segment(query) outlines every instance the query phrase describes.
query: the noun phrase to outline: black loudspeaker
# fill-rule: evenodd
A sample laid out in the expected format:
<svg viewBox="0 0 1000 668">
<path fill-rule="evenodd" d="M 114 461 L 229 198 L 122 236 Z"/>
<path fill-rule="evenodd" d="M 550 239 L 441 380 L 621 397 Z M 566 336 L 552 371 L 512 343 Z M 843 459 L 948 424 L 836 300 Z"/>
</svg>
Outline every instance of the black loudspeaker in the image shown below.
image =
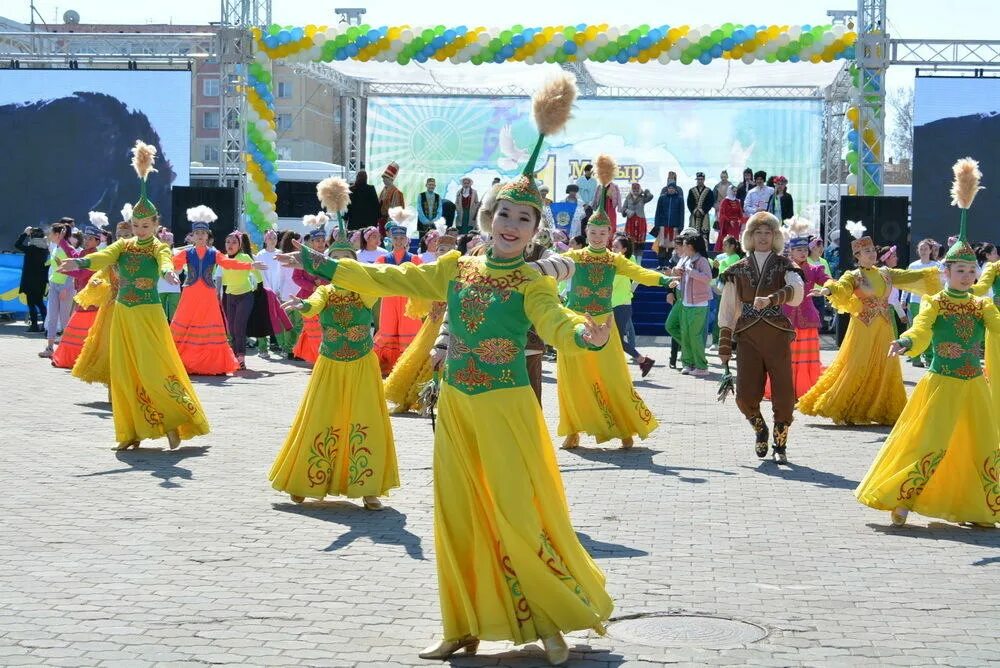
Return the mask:
<svg viewBox="0 0 1000 668">
<path fill-rule="evenodd" d="M 279 181 L 276 187 L 277 202 L 276 211 L 280 218 L 301 218 L 306 215 L 314 215 L 321 209 L 317 197 L 316 182 Z"/>
<path fill-rule="evenodd" d="M 171 193 L 172 207 L 171 228 L 176 246 L 184 245 L 186 236 L 191 231 L 191 224 L 187 219 L 186 210 L 203 204 L 213 210 L 218 218 L 211 226 L 214 239 L 213 244 L 218 250 L 224 250 L 224 241 L 226 236 L 238 227 L 235 188 L 225 187 L 190 187 L 174 186 Z"/>
<path fill-rule="evenodd" d="M 896 245 L 897 249 L 898 267 L 905 269 L 910 263 L 909 232 L 909 199 L 905 197 L 877 196 L 842 196 L 840 203 L 840 265 L 842 269 L 849 269 L 855 266 L 851 245 L 853 238 L 846 229 L 846 221 L 858 221 L 863 223 L 867 229 L 866 235 L 871 237 L 877 247 Z"/>
</svg>

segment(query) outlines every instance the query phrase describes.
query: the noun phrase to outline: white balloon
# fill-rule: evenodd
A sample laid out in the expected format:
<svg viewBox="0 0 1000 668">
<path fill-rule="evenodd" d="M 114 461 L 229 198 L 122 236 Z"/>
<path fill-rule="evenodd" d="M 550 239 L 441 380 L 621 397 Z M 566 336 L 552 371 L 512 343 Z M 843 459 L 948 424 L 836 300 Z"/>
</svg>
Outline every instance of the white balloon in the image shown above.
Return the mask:
<svg viewBox="0 0 1000 668">
<path fill-rule="evenodd" d="M 753 63 L 756 59 L 754 54 L 750 53 L 746 53 L 741 58 L 742 62 L 749 65 Z"/>
<path fill-rule="evenodd" d="M 598 47 L 602 47 L 607 45 L 610 40 L 606 33 L 598 33 L 598 34 L 594 41 Z"/>
<path fill-rule="evenodd" d="M 791 39 L 788 34 L 782 33 L 774 40 L 769 40 L 768 44 L 777 43 L 779 46 L 784 47 L 790 43 Z"/>
<path fill-rule="evenodd" d="M 801 26 L 790 26 L 787 32 L 791 40 L 797 40 L 801 35 Z"/>
<path fill-rule="evenodd" d="M 325 31 L 325 35 L 327 40 L 334 40 L 338 36 L 338 32 L 335 27 L 331 27 Z"/>
<path fill-rule="evenodd" d="M 848 187 L 857 187 L 858 183 L 858 174 L 848 174 L 845 181 Z"/>
<path fill-rule="evenodd" d="M 487 32 L 483 32 L 478 35 L 477 40 L 478 44 L 485 47 L 489 44 L 493 37 Z"/>
<path fill-rule="evenodd" d="M 837 24 L 832 27 L 831 31 L 837 40 L 842 37 L 846 33 L 846 29 L 845 25 L 841 24 Z"/>
<path fill-rule="evenodd" d="M 390 48 L 398 52 L 404 47 L 404 42 L 400 39 L 395 39 L 390 41 Z"/>
<path fill-rule="evenodd" d="M 278 222 L 278 216 L 276 212 L 271 212 L 267 217 L 267 219 L 269 223 L 274 224 Z"/>
<path fill-rule="evenodd" d="M 628 24 L 623 24 L 619 26 L 618 25 L 619 34 L 622 35 L 627 34 L 631 31 L 631 26 Z"/>
<path fill-rule="evenodd" d="M 265 119 L 261 119 L 256 121 L 256 125 L 261 132 L 265 132 L 271 128 L 269 124 Z"/>
<path fill-rule="evenodd" d="M 277 134 L 275 130 L 269 129 L 262 134 L 266 140 L 270 142 L 275 142 L 277 139 Z"/>
<path fill-rule="evenodd" d="M 401 32 L 400 37 L 404 43 L 408 43 L 412 41 L 414 37 L 414 32 L 408 29 L 406 29 Z"/>
<path fill-rule="evenodd" d="M 836 37 L 832 31 L 825 31 L 822 36 L 821 42 L 824 47 L 829 46 L 835 41 L 836 41 Z"/>
<path fill-rule="evenodd" d="M 564 33 L 557 33 L 552 36 L 550 43 L 558 47 L 563 45 L 566 40 Z"/>
<path fill-rule="evenodd" d="M 667 64 L 672 60 L 668 52 L 664 52 L 659 55 L 657 59 L 659 63 L 663 64 Z"/>
<path fill-rule="evenodd" d="M 701 39 L 702 35 L 699 30 L 692 29 L 679 41 L 682 41 L 686 39 L 688 44 L 691 44 L 697 42 Z"/>
<path fill-rule="evenodd" d="M 710 35 L 712 31 L 712 27 L 708 24 L 704 24 L 698 27 L 699 33 L 703 36 Z"/>
<path fill-rule="evenodd" d="M 313 41 L 314 45 L 318 46 L 322 46 L 327 40 L 326 34 L 321 32 L 317 32 L 313 37 Z"/>
<path fill-rule="evenodd" d="M 677 42 L 675 46 L 680 49 L 683 50 L 689 47 L 691 43 L 688 37 L 681 37 Z"/>
<path fill-rule="evenodd" d="M 615 40 L 619 38 L 620 34 L 619 30 L 615 27 L 611 25 L 605 32 L 609 40 Z"/>
<path fill-rule="evenodd" d="M 676 60 L 680 58 L 684 47 L 675 46 L 666 51 L 671 60 Z"/>
<path fill-rule="evenodd" d="M 254 55 L 255 60 L 261 64 L 264 65 L 268 63 L 270 59 L 267 53 L 261 50 L 262 51 L 256 51 Z"/>
</svg>

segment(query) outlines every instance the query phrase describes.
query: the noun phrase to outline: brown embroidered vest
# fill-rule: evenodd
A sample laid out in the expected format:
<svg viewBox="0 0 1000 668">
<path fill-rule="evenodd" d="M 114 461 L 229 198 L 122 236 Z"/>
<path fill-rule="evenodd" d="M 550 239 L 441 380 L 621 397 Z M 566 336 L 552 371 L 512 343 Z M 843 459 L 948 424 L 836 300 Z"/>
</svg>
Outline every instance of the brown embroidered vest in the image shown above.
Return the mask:
<svg viewBox="0 0 1000 668">
<path fill-rule="evenodd" d="M 758 268 L 752 252 L 748 256 L 728 268 L 722 275 L 722 280 L 734 283 L 741 308 L 741 313 L 734 329 L 734 335 L 760 322 L 785 331 L 793 332 L 794 328 L 781 308 L 781 304 L 776 304 L 761 310 L 754 309 L 753 304 L 755 297 L 767 297 L 780 291 L 786 286 L 785 274 L 790 271 L 803 274 L 788 258 L 773 253 L 766 259 L 762 268 Z"/>
</svg>

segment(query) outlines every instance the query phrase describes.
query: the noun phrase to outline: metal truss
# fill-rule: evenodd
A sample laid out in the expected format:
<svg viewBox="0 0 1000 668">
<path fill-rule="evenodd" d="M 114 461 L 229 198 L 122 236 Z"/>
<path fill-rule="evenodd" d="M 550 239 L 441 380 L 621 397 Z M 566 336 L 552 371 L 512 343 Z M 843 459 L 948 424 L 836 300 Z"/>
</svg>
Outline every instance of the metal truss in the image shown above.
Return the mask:
<svg viewBox="0 0 1000 668">
<path fill-rule="evenodd" d="M 866 194 L 869 184 L 874 185 L 879 195 L 883 192 L 884 182 L 885 124 L 885 74 L 889 64 L 889 52 L 890 42 L 886 29 L 886 0 L 858 0 L 858 39 L 855 46 L 858 69 L 861 78 L 858 105 L 860 113 L 859 131 L 861 135 L 858 165 L 858 194 Z"/>
<path fill-rule="evenodd" d="M 846 63 L 826 91 L 824 109 L 824 126 L 823 165 L 821 181 L 826 189 L 822 194 L 823 210 L 823 233 L 827 241 L 832 230 L 839 229 L 840 213 L 840 200 L 848 171 L 842 157 L 847 130 L 846 110 L 850 104 L 853 91 L 853 82 Z"/>
<path fill-rule="evenodd" d="M 209 59 L 216 54 L 216 35 L 212 33 L 173 34 L 153 33 L 88 33 L 0 32 L 0 60 L 17 59 L 22 66 L 66 66 L 72 63 L 89 66 L 126 65 L 131 61 L 149 66 L 162 65 L 186 66 L 193 59 Z"/>
<path fill-rule="evenodd" d="M 294 62 L 296 63 L 286 63 L 292 70 L 301 75 L 306 76 L 330 88 L 339 95 L 363 95 L 365 86 L 362 81 L 345 75 L 323 63 L 312 62 L 306 63 Z"/>
<path fill-rule="evenodd" d="M 717 98 L 824 99 L 823 88 L 808 86 L 804 87 L 788 86 L 750 87 L 727 89 L 653 88 L 619 87 L 598 87 L 588 94 L 583 92 L 587 87 L 585 83 L 581 89 L 581 97 L 588 98 Z M 369 96 L 433 96 L 452 95 L 466 97 L 530 97 L 535 90 L 515 85 L 484 88 L 451 88 L 430 84 L 393 83 L 386 84 L 369 83 L 365 85 Z"/>
<path fill-rule="evenodd" d="M 919 66 L 948 65 L 960 65 L 982 67 L 1000 67 L 1000 40 L 981 41 L 961 40 L 899 40 L 890 41 L 890 63 L 894 65 Z"/>
</svg>

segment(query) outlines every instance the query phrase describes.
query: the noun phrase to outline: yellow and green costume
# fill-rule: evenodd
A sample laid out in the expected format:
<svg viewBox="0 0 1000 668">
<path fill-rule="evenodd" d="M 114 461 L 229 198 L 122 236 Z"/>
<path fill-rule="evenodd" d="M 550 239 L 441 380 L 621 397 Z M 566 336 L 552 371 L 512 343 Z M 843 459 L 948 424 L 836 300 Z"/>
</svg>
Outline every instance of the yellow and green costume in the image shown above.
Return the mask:
<svg viewBox="0 0 1000 668">
<path fill-rule="evenodd" d="M 450 319 L 450 343 L 440 395 L 434 454 L 435 542 L 445 640 L 456 640 L 468 635 L 487 640 L 509 640 L 521 644 L 562 631 L 602 629 L 614 606 L 604 587 L 604 574 L 582 547 L 570 521 L 568 506 L 549 434 L 526 372 L 525 349 L 528 329 L 534 324 L 539 334 L 568 357 L 591 347 L 583 340 L 584 319 L 560 305 L 554 281 L 525 264 L 522 258 L 464 257 L 453 251 L 426 265 L 365 265 L 354 261 L 321 259 L 314 268 L 312 252 L 301 253 L 307 270 L 331 280 L 337 286 L 371 296 L 399 295 L 447 302 Z"/>
<path fill-rule="evenodd" d="M 98 311 L 71 372 L 73 376 L 89 383 L 98 382 L 110 386 L 110 348 L 109 344 L 111 324 L 116 306 L 116 300 L 118 288 L 118 276 L 116 266 L 110 265 L 90 278 L 87 285 L 75 297 L 76 302 L 83 308 L 97 307 Z"/>
<path fill-rule="evenodd" d="M 804 414 L 830 418 L 837 424 L 895 424 L 906 403 L 906 396 L 899 359 L 886 356 L 889 345 L 895 337 L 887 298 L 893 286 L 905 287 L 908 291 L 920 294 L 934 294 L 941 289 L 939 270 L 935 267 L 919 270 L 904 270 L 882 267 L 869 269 L 859 268 L 845 272 L 838 281 L 829 280 L 822 286 L 830 291 L 829 301 L 837 310 L 852 315 L 846 336 L 833 363 L 826 369 L 810 390 L 799 398 L 797 409 Z"/>
<path fill-rule="evenodd" d="M 911 328 L 902 334 L 900 341 L 908 347 L 907 354 L 915 358 L 929 346 L 934 353 L 929 372 L 921 379 L 855 495 L 864 504 L 883 511 L 903 507 L 920 514 L 953 522 L 995 523 L 1000 517 L 1000 427 L 980 361 L 987 330 L 993 337 L 1000 333 L 1000 313 L 990 300 L 949 289 L 922 300 L 921 309 Z"/>
<path fill-rule="evenodd" d="M 415 319 L 422 319 L 423 323 L 416 336 L 403 352 L 384 382 L 385 398 L 392 407 L 391 412 L 395 414 L 422 410 L 423 406 L 419 395 L 421 388 L 433 378 L 433 361 L 431 355 L 446 312 L 445 302 L 428 302 L 424 300 L 410 300 L 406 308 L 406 316 Z"/>
<path fill-rule="evenodd" d="M 400 486 L 393 437 L 384 395 L 378 360 L 374 353 L 371 331 L 371 309 L 375 299 L 325 285 L 317 288 L 305 302 L 304 318 L 318 318 L 322 331 L 319 354 L 306 391 L 285 441 L 270 470 L 269 477 L 275 489 L 297 496 L 321 499 L 328 494 L 354 498 L 385 495 L 389 489 Z"/>
<path fill-rule="evenodd" d="M 209 433 L 209 425 L 175 347 L 157 291 L 157 282 L 161 275 L 173 271 L 171 248 L 153 237 L 142 240 L 130 238 L 117 241 L 103 250 L 75 261 L 83 268 L 98 270 L 115 264 L 119 275 L 119 287 L 108 338 L 110 383 L 116 439 L 120 443 L 162 437 L 175 429 L 182 440 Z"/>
<path fill-rule="evenodd" d="M 571 282 L 566 306 L 576 312 L 592 316 L 599 324 L 610 321 L 611 331 L 609 342 L 600 352 L 583 355 L 557 357 L 557 371 L 560 417 L 558 433 L 562 436 L 584 432 L 595 437 L 599 443 L 614 439 L 625 439 L 636 435 L 644 439 L 658 426 L 658 422 L 634 388 L 613 316 L 612 293 L 615 276 L 621 275 L 644 285 L 666 285 L 668 279 L 659 273 L 644 268 L 618 253 L 590 247 L 565 253 L 577 266 Z"/>
<path fill-rule="evenodd" d="M 1000 411 L 1000 378 L 996 374 L 1000 373 L 1000 340 L 994 341 L 994 334 L 987 329 L 986 335 L 985 358 L 985 369 L 986 375 L 989 380 L 996 407 Z M 981 276 L 972 289 L 972 293 L 977 296 L 984 296 L 992 289 L 992 302 L 1000 308 L 1000 261 L 986 264 Z"/>
</svg>

